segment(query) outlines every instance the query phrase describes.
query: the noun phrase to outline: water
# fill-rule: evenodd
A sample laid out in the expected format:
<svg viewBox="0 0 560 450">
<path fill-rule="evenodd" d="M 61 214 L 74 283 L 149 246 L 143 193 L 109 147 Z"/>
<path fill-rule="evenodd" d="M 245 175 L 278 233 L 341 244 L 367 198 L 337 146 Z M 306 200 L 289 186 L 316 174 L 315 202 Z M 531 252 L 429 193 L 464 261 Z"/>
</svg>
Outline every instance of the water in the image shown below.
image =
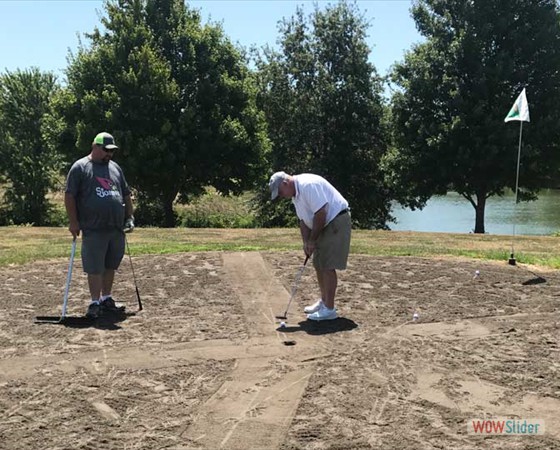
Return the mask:
<svg viewBox="0 0 560 450">
<path fill-rule="evenodd" d="M 515 222 L 515 235 L 550 235 L 560 230 L 560 190 L 547 189 L 540 192 L 538 200 L 533 202 L 523 202 L 515 205 L 515 197 L 513 193 L 500 197 L 492 197 L 487 200 L 485 215 L 485 230 L 487 234 L 506 235 L 512 235 Z M 398 222 L 390 225 L 391 230 L 409 231 L 468 233 L 474 231 L 475 221 L 475 211 L 471 204 L 457 193 L 450 193 L 445 196 L 432 197 L 423 210 L 410 211 L 397 205 L 393 212 Z"/>
</svg>

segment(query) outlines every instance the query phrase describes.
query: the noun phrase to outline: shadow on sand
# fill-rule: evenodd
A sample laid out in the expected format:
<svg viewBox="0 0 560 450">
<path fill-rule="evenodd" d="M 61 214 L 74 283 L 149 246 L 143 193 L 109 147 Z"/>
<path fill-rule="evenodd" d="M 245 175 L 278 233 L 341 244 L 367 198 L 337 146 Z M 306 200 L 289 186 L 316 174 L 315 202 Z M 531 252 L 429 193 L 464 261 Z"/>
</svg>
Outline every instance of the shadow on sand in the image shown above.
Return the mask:
<svg viewBox="0 0 560 450">
<path fill-rule="evenodd" d="M 521 283 L 524 286 L 541 284 L 547 282 L 547 280 L 543 277 L 532 271 L 526 267 L 525 267 L 521 265 L 516 265 L 516 267 L 527 272 L 533 276 L 534 278 L 529 279 Z"/>
<path fill-rule="evenodd" d="M 303 331 L 311 335 L 319 335 L 330 334 L 344 331 L 348 331 L 356 328 L 359 326 L 353 321 L 346 318 L 336 318 L 338 319 L 323 321 L 314 321 L 308 320 L 299 322 L 297 326 L 287 326 L 282 328 L 278 328 L 278 331 L 289 333 Z"/>
<path fill-rule="evenodd" d="M 116 312 L 105 313 L 97 319 L 91 319 L 84 316 L 67 316 L 62 320 L 57 316 L 37 316 L 34 323 L 39 324 L 61 325 L 70 328 L 93 328 L 109 330 L 117 330 L 122 328 L 117 324 L 124 321 L 129 317 L 137 315 L 135 312 L 127 313 L 123 311 L 114 311 Z"/>
<path fill-rule="evenodd" d="M 535 285 L 545 283 L 548 281 L 545 278 L 538 276 L 535 278 L 533 278 L 523 282 L 521 284 L 525 286 L 531 285 Z"/>
</svg>

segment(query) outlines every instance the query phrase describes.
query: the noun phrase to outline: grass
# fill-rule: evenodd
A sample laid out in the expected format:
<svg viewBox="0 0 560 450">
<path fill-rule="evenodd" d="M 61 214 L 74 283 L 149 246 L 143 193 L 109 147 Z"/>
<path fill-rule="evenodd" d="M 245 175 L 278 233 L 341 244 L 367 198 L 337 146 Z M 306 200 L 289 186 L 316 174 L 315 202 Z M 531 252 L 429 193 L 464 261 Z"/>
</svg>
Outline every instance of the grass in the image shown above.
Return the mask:
<svg viewBox="0 0 560 450">
<path fill-rule="evenodd" d="M 128 238 L 132 256 L 144 254 L 165 254 L 204 251 L 301 251 L 302 247 L 299 229 L 241 229 L 181 228 L 170 229 L 154 228 L 137 228 Z M 463 257 L 507 262 L 511 249 L 511 236 L 385 231 L 353 230 L 351 253 L 380 256 L 453 257 Z M 69 256 L 71 247 L 71 236 L 65 228 L 32 227 L 0 227 L 0 266 L 25 263 Z M 516 236 L 515 241 L 515 255 L 517 262 L 551 268 L 560 268 L 560 239 L 550 236 Z"/>
</svg>

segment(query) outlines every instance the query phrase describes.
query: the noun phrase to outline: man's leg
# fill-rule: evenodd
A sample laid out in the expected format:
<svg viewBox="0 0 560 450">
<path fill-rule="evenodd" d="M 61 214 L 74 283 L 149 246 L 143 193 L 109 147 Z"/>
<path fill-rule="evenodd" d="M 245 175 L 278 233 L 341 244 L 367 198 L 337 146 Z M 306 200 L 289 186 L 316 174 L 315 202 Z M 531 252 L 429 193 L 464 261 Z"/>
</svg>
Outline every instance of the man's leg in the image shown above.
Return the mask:
<svg viewBox="0 0 560 450">
<path fill-rule="evenodd" d="M 314 254 L 313 264 L 316 269 L 318 282 L 321 293 L 324 309 L 308 315 L 308 319 L 313 320 L 331 320 L 336 318 L 338 314 L 334 311 L 335 305 L 335 299 L 338 281 L 336 269 L 345 270 L 348 256 L 351 230 L 351 224 L 349 214 L 345 214 L 337 217 L 325 228 L 319 236 Z"/>
<path fill-rule="evenodd" d="M 316 267 L 316 273 L 318 284 L 320 290 L 321 296 L 321 298 L 324 302 L 325 294 L 324 289 L 323 272 L 321 269 L 317 269 Z"/>
<path fill-rule="evenodd" d="M 88 285 L 92 301 L 98 301 L 101 295 L 103 284 L 104 258 L 107 246 L 107 242 L 102 233 L 93 231 L 84 231 L 82 239 L 82 261 L 84 272 L 87 272 Z"/>
<path fill-rule="evenodd" d="M 337 287 L 337 275 L 336 270 L 332 269 L 317 269 L 317 276 L 323 302 L 326 307 L 330 309 L 334 309 L 336 291 Z"/>
<path fill-rule="evenodd" d="M 115 274 L 115 270 L 113 269 L 105 269 L 105 271 L 102 276 L 102 287 L 101 291 L 103 295 L 107 295 L 111 294 L 111 291 L 114 279 Z"/>
<path fill-rule="evenodd" d="M 87 274 L 89 290 L 91 295 L 92 300 L 99 300 L 101 294 L 103 283 L 103 274 L 91 274 L 89 273 Z"/>
</svg>

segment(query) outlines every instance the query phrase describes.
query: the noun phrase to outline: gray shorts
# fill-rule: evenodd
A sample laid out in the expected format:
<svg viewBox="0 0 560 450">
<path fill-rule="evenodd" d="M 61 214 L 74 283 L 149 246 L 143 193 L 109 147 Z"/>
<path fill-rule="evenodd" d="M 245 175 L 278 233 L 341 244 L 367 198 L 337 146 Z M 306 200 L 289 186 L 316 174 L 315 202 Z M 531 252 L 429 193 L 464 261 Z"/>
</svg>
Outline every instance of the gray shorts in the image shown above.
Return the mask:
<svg viewBox="0 0 560 450">
<path fill-rule="evenodd" d="M 82 258 L 83 270 L 88 274 L 101 274 L 107 269 L 117 270 L 125 253 L 125 238 L 124 233 L 120 230 L 91 230 L 83 232 L 82 243 Z"/>
<path fill-rule="evenodd" d="M 313 264 L 316 270 L 329 269 L 335 269 L 342 270 L 346 269 L 350 246 L 351 232 L 352 225 L 350 213 L 348 212 L 334 218 L 323 230 L 318 237 L 313 255 Z"/>
</svg>

